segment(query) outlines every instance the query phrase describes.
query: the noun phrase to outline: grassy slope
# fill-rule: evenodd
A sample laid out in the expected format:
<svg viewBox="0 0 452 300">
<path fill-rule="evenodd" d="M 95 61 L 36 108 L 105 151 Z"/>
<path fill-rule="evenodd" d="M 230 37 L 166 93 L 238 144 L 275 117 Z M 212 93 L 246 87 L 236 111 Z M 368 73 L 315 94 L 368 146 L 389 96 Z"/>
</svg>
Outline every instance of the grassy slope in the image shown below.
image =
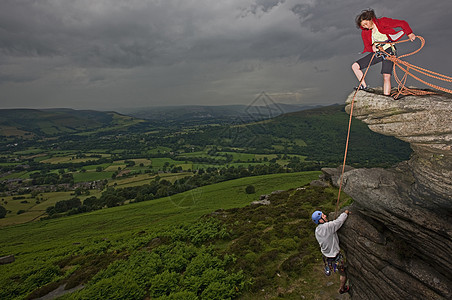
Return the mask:
<svg viewBox="0 0 452 300">
<path fill-rule="evenodd" d="M 150 223 L 160 223 L 157 225 L 167 225 L 187 221 L 193 221 L 205 214 L 221 208 L 226 209 L 245 205 L 252 201 L 257 200 L 259 194 L 264 194 L 279 189 L 287 189 L 303 185 L 317 178 L 320 172 L 303 172 L 297 173 L 279 174 L 251 177 L 234 180 L 203 187 L 177 195 L 145 202 L 127 205 L 64 218 L 5 228 L 0 229 L 1 234 L 0 239 L 0 256 L 14 251 L 14 247 L 9 248 L 10 244 L 33 242 L 34 239 L 40 240 L 50 235 L 58 236 L 58 239 L 67 239 L 63 234 L 68 230 L 79 236 L 90 238 L 97 235 L 103 236 L 115 233 L 121 233 L 141 226 L 145 227 Z M 246 194 L 244 190 L 248 184 L 254 184 L 257 193 L 250 195 Z M 98 230 L 104 227 L 109 228 L 107 232 Z M 18 240 L 21 235 L 25 235 L 25 240 Z"/>
<path fill-rule="evenodd" d="M 338 189 L 314 187 L 310 186 L 270 195 L 270 205 L 253 205 L 219 212 L 212 216 L 226 224 L 232 235 L 228 241 L 220 241 L 216 244 L 222 252 L 234 255 L 237 259 L 235 269 L 243 270 L 253 281 L 253 285 L 239 299 L 245 300 L 254 299 L 338 299 L 339 276 L 335 275 L 328 277 L 324 276 L 322 260 L 318 245 L 314 235 L 315 225 L 311 220 L 311 212 L 319 209 L 325 212 L 334 211 Z M 341 204 L 347 205 L 351 199 L 346 195 L 341 193 Z M 348 299 L 347 294 L 339 299 Z"/>
<path fill-rule="evenodd" d="M 55 263 L 59 260 L 72 254 L 99 252 L 106 251 L 107 245 L 110 250 L 127 248 L 129 241 L 133 240 L 140 231 L 156 230 L 169 225 L 194 222 L 201 216 L 221 208 L 225 209 L 244 206 L 257 198 L 259 194 L 269 193 L 274 190 L 292 188 L 306 184 L 317 177 L 320 172 L 306 172 L 302 173 L 281 174 L 251 177 L 221 183 L 192 190 L 175 196 L 139 203 L 58 219 L 31 223 L 8 227 L 0 229 L 0 256 L 14 254 L 16 258 L 16 263 L 1 266 L 0 285 L 8 284 L 11 276 L 22 276 L 31 270 L 38 270 Z M 243 191 L 248 184 L 254 184 L 257 194 L 249 195 Z"/>
</svg>

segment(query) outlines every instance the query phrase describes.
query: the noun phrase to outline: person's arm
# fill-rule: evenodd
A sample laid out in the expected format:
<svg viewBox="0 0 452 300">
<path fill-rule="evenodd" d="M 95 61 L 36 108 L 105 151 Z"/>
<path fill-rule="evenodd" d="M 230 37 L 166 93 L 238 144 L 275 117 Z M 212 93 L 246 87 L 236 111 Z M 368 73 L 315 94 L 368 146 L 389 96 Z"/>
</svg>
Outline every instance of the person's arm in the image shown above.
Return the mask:
<svg viewBox="0 0 452 300">
<path fill-rule="evenodd" d="M 407 21 L 395 19 L 384 17 L 378 20 L 381 22 L 386 26 L 394 28 L 399 27 L 403 30 L 405 34 L 409 35 L 409 34 L 413 33 L 413 31 Z"/>
<path fill-rule="evenodd" d="M 340 229 L 340 228 L 343 224 L 347 218 L 348 216 L 349 211 L 347 210 L 341 214 L 336 220 L 325 223 L 327 225 L 329 233 L 330 232 L 335 232 Z"/>
<path fill-rule="evenodd" d="M 403 32 L 407 35 L 410 40 L 413 41 L 416 37 L 408 23 L 409 22 L 407 22 L 403 20 L 393 19 L 385 17 L 382 18 L 378 20 L 383 23 L 385 24 L 383 25 L 394 28 L 398 27 L 402 28 Z"/>
</svg>

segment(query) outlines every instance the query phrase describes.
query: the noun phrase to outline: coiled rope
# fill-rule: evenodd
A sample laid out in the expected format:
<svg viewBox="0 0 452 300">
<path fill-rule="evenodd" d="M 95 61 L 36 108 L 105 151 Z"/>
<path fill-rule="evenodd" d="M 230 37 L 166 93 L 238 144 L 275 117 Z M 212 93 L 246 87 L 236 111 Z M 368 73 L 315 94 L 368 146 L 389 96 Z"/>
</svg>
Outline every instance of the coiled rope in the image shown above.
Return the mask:
<svg viewBox="0 0 452 300">
<path fill-rule="evenodd" d="M 430 83 L 424 80 L 413 74 L 409 71 L 412 70 L 424 75 L 440 80 L 448 82 L 452 82 L 452 77 L 448 76 L 419 67 L 409 63 L 401 59 L 402 58 L 413 55 L 417 53 L 424 47 L 425 43 L 425 39 L 421 36 L 415 36 L 421 41 L 421 46 L 416 50 L 410 53 L 405 54 L 400 56 L 391 55 L 382 49 L 379 49 L 387 56 L 386 59 L 394 63 L 393 69 L 394 77 L 398 85 L 397 91 L 390 95 L 397 99 L 401 95 L 419 95 L 436 94 L 435 92 L 408 88 L 405 85 L 408 75 L 422 83 L 435 89 L 446 92 L 452 94 L 452 90 Z M 398 67 L 404 72 L 404 76 L 400 80 L 396 71 L 396 67 Z M 403 43 L 409 41 L 411 41 L 408 39 L 396 42 L 386 42 L 392 44 Z"/>
<path fill-rule="evenodd" d="M 435 89 L 452 94 L 452 90 L 441 87 L 427 82 L 412 74 L 409 70 L 413 70 L 417 72 L 436 79 L 448 82 L 452 82 L 452 77 L 431 71 L 414 65 L 400 59 L 417 53 L 425 46 L 425 39 L 420 36 L 416 36 L 421 42 L 421 46 L 415 51 L 397 57 L 388 53 L 380 47 L 379 51 L 384 53 L 386 59 L 391 61 L 394 63 L 393 70 L 395 80 L 398 84 L 397 91 L 392 93 L 391 95 L 395 100 L 401 95 L 419 95 L 438 94 L 436 92 L 409 88 L 405 86 L 408 75 L 421 82 Z M 355 92 L 352 99 L 351 104 L 348 128 L 345 150 L 340 179 L 340 182 L 335 212 L 335 218 L 337 218 L 338 211 L 342 187 L 349 142 L 354 102 L 359 88 Z M 374 53 L 365 72 L 358 85 L 360 87 L 376 54 Z M 396 73 L 396 66 L 400 68 L 405 73 L 401 80 Z M 391 45 L 410 41 L 410 39 L 400 40 L 402 41 L 379 43 L 382 44 L 391 44 Z"/>
</svg>

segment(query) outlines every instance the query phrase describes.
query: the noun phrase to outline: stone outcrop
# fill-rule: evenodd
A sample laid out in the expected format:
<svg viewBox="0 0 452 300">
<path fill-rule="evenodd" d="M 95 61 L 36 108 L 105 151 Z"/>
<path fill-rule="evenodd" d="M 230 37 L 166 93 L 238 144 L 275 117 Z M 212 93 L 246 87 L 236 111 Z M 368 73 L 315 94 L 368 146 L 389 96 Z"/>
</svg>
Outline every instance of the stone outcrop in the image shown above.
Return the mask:
<svg viewBox="0 0 452 300">
<path fill-rule="evenodd" d="M 333 183 L 337 187 L 340 183 L 340 178 L 342 171 L 342 165 L 336 168 L 321 168 L 322 174 L 320 177 L 320 180 Z M 353 167 L 345 165 L 344 172 L 347 172 L 354 169 Z"/>
<path fill-rule="evenodd" d="M 7 264 L 12 263 L 16 260 L 15 259 L 14 255 L 10 255 L 6 256 L 0 257 L 0 265 L 3 264 Z"/>
<path fill-rule="evenodd" d="M 349 266 L 348 271 L 350 282 L 352 286 L 352 299 L 452 299 L 452 273 L 450 269 L 452 261 L 452 98 L 446 95 L 410 96 L 397 100 L 377 94 L 359 91 L 354 104 L 353 115 L 367 124 L 371 130 L 386 135 L 391 135 L 410 143 L 414 152 L 410 160 L 390 169 L 356 169 L 347 171 L 344 175 L 343 190 L 354 199 L 350 217 L 339 232 L 341 246 L 347 257 Z M 352 93 L 347 100 L 346 112 L 350 113 Z M 330 176 L 333 184 L 338 185 L 338 176 Z"/>
</svg>

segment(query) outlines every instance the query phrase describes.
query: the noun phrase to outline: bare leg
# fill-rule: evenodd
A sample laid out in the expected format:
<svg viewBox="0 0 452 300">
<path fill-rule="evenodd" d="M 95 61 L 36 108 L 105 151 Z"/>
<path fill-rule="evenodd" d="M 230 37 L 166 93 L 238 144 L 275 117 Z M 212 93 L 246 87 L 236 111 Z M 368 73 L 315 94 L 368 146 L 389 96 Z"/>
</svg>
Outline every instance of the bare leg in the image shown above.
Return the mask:
<svg viewBox="0 0 452 300">
<path fill-rule="evenodd" d="M 347 278 L 346 276 L 340 276 L 340 289 L 343 290 L 344 290 L 346 284 Z"/>
<path fill-rule="evenodd" d="M 390 95 L 391 89 L 391 74 L 383 74 L 384 83 L 383 87 L 383 91 L 384 95 Z"/>
<path fill-rule="evenodd" d="M 355 62 L 356 63 L 352 64 L 352 69 L 355 75 L 359 82 L 362 78 L 364 74 L 363 73 L 360 69 L 360 68 L 359 64 Z M 367 85 L 363 79 L 362 84 L 365 88 Z"/>
</svg>

